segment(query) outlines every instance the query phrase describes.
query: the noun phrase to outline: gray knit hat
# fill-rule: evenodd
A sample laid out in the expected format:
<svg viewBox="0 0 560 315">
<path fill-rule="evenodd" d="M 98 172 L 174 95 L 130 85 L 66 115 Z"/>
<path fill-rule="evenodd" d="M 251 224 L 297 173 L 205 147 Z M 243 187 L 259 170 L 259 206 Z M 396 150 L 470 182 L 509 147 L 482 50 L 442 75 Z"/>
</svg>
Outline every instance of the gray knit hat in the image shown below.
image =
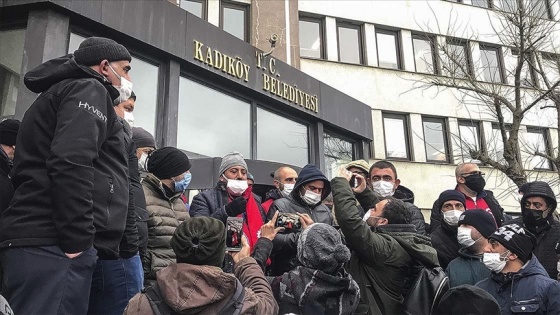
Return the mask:
<svg viewBox="0 0 560 315">
<path fill-rule="evenodd" d="M 350 251 L 342 242 L 341 236 L 332 226 L 322 223 L 314 223 L 306 228 L 300 235 L 297 246 L 297 258 L 305 267 L 320 270 L 329 273 L 333 273 L 339 270 L 350 258 Z"/>
<path fill-rule="evenodd" d="M 246 163 L 242 155 L 238 152 L 231 152 L 223 157 L 222 160 L 219 170 L 219 174 L 221 175 L 228 169 L 235 166 L 241 166 L 248 170 L 247 164 Z"/>
<path fill-rule="evenodd" d="M 81 65 L 88 66 L 99 64 L 102 60 L 106 59 L 110 62 L 124 60 L 131 61 L 131 56 L 127 49 L 122 45 L 110 39 L 101 37 L 89 37 L 81 43 L 78 49 L 74 53 L 74 57 L 77 63 Z"/>
<path fill-rule="evenodd" d="M 144 129 L 140 127 L 132 127 L 132 141 L 133 141 L 137 148 L 150 147 L 156 148 L 155 138 L 147 131 Z"/>
</svg>

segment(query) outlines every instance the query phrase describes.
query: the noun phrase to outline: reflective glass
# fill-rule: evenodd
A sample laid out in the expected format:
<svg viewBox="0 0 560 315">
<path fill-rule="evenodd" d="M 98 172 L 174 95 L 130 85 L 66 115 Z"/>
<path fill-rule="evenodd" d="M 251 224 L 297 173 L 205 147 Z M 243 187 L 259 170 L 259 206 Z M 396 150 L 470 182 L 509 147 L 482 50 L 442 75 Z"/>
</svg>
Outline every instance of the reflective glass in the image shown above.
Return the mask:
<svg viewBox="0 0 560 315">
<path fill-rule="evenodd" d="M 386 154 L 387 158 L 401 158 L 408 159 L 407 137 L 406 130 L 407 130 L 404 117 L 402 118 L 384 117 L 383 120 L 385 140 Z"/>
<path fill-rule="evenodd" d="M 466 162 L 472 160 L 470 153 L 471 150 L 475 151 L 479 150 L 480 146 L 479 135 L 479 131 L 478 126 L 473 123 L 472 125 L 467 123 L 464 124 L 460 123 L 459 126 L 459 141 L 458 145 L 461 150 L 460 154 L 463 161 Z"/>
<path fill-rule="evenodd" d="M 417 72 L 426 73 L 434 73 L 434 61 L 433 54 L 432 45 L 430 40 L 426 38 L 414 37 L 413 40 L 413 45 L 415 61 L 416 69 Z"/>
<path fill-rule="evenodd" d="M 359 29 L 355 28 L 351 28 L 339 26 L 338 29 L 339 51 L 339 61 L 358 64 L 361 63 L 361 55 L 360 34 Z"/>
<path fill-rule="evenodd" d="M 448 43 L 447 47 L 448 51 L 447 53 L 448 63 L 447 65 L 448 69 L 447 71 L 450 76 L 459 78 L 463 78 L 467 76 L 468 71 L 468 67 L 466 49 L 466 44 L 462 44 Z"/>
<path fill-rule="evenodd" d="M 448 161 L 445 139 L 444 132 L 444 126 L 443 122 L 429 121 L 423 121 L 424 137 L 425 146 L 426 152 L 426 156 L 427 160 L 432 161 Z"/>
<path fill-rule="evenodd" d="M 300 20 L 299 23 L 299 30 L 300 52 L 300 57 L 322 58 L 321 54 L 322 46 L 320 32 L 320 22 Z"/>
<path fill-rule="evenodd" d="M 399 69 L 398 58 L 398 50 L 396 44 L 396 34 L 376 33 L 377 42 L 378 60 L 379 67 L 386 68 Z"/>
<path fill-rule="evenodd" d="M 203 18 L 203 3 L 198 1 L 181 0 L 180 5 L 180 7 L 194 15 L 200 18 Z"/>
<path fill-rule="evenodd" d="M 335 136 L 325 133 L 324 136 L 324 145 L 325 167 L 326 171 L 325 174 L 328 179 L 332 179 L 337 173 L 339 168 L 352 161 L 354 156 L 353 151 L 353 145 L 352 143 Z"/>
<path fill-rule="evenodd" d="M 475 6 L 480 7 L 487 8 L 491 7 L 489 5 L 489 0 L 472 0 L 472 5 Z"/>
<path fill-rule="evenodd" d="M 549 169 L 551 168 L 549 160 L 544 157 L 539 156 L 534 153 L 548 153 L 545 140 L 545 130 L 536 130 L 532 131 L 528 130 L 524 137 L 525 142 L 525 146 L 531 156 L 529 159 L 529 169 Z"/>
<path fill-rule="evenodd" d="M 25 36 L 25 29 L 16 30 L 0 31 L 0 117 L 7 116 L 13 116 L 15 112 L 18 90 L 20 86 L 20 79 L 23 55 Z"/>
<path fill-rule="evenodd" d="M 487 82 L 492 82 L 496 83 L 502 81 L 501 70 L 498 58 L 499 58 L 498 53 L 498 49 L 494 48 L 481 48 L 480 53 L 481 51 L 481 57 L 484 79 Z"/>
<path fill-rule="evenodd" d="M 237 37 L 242 40 L 246 40 L 246 25 L 245 18 L 246 10 L 242 9 L 233 8 L 224 6 L 222 9 L 223 19 L 223 23 L 222 28 L 227 32 Z"/>
</svg>

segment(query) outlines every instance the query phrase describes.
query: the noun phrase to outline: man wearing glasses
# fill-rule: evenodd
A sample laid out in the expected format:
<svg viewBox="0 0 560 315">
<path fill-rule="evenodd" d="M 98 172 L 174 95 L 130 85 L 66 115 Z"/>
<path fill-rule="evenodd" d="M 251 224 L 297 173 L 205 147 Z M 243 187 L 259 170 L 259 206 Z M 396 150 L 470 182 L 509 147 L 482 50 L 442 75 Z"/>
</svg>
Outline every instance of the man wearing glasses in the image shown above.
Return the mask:
<svg viewBox="0 0 560 315">
<path fill-rule="evenodd" d="M 492 192 L 484 189 L 486 183 L 484 178 L 485 174 L 481 172 L 477 164 L 471 163 L 462 163 L 457 166 L 455 172 L 457 186 L 454 189 L 464 194 L 466 200 L 465 205 L 465 210 L 482 209 L 492 214 L 498 227 L 500 227 L 504 221 L 503 209 L 495 198 Z M 441 224 L 442 216 L 441 205 L 437 199 L 434 203 L 431 213 L 431 218 L 430 227 L 431 231 L 435 231 Z"/>
</svg>

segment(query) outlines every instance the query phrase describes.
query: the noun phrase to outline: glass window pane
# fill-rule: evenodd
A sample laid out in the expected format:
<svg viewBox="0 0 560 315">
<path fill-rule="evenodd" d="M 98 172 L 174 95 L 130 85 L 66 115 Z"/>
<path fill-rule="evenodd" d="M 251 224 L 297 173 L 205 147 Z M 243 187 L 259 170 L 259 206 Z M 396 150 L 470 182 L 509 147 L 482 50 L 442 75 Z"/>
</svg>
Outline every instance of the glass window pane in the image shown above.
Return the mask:
<svg viewBox="0 0 560 315">
<path fill-rule="evenodd" d="M 517 11 L 517 1 L 519 0 L 500 0 L 500 3 L 502 10 L 508 12 L 513 13 Z"/>
<path fill-rule="evenodd" d="M 180 5 L 180 7 L 194 15 L 200 18 L 203 18 L 203 2 L 185 0 L 181 0 Z"/>
<path fill-rule="evenodd" d="M 223 12 L 223 23 L 222 28 L 227 32 L 239 38 L 240 39 L 245 40 L 246 29 L 245 16 L 245 10 L 227 7 L 223 7 L 222 14 Z"/>
<path fill-rule="evenodd" d="M 414 37 L 413 40 L 413 45 L 415 61 L 416 69 L 417 72 L 426 73 L 435 73 L 434 69 L 434 65 L 433 52 L 431 43 L 430 39 Z"/>
<path fill-rule="evenodd" d="M 321 41 L 320 30 L 320 26 L 321 26 L 319 22 L 300 20 L 299 23 L 299 30 L 300 52 L 300 56 L 302 57 L 321 58 L 322 45 Z"/>
<path fill-rule="evenodd" d="M 302 167 L 309 163 L 308 146 L 308 131 L 306 126 L 272 113 L 261 108 L 257 108 L 257 159 L 262 160 L 278 162 Z"/>
<path fill-rule="evenodd" d="M 488 153 L 491 159 L 497 162 L 504 162 L 504 156 L 503 158 L 504 150 L 504 145 L 500 129 L 499 130 L 498 126 L 493 126 L 492 131 L 491 139 L 488 141 L 486 141 L 488 146 Z M 509 131 L 506 131 L 507 136 L 509 136 Z"/>
<path fill-rule="evenodd" d="M 350 162 L 354 159 L 353 150 L 353 145 L 352 143 L 337 137 L 324 133 L 324 144 L 325 166 L 326 170 L 325 174 L 328 179 L 332 179 L 338 172 L 338 168 Z"/>
<path fill-rule="evenodd" d="M 376 33 L 377 43 L 378 57 L 378 61 L 379 67 L 386 68 L 399 69 L 398 60 L 398 51 L 396 45 L 396 35 L 394 34 Z"/>
<path fill-rule="evenodd" d="M 500 82 L 502 81 L 500 65 L 498 59 L 498 50 L 494 48 L 487 49 L 481 49 L 481 55 L 483 71 L 484 80 L 487 82 Z"/>
<path fill-rule="evenodd" d="M 250 104 L 188 79 L 180 77 L 177 147 L 190 152 L 213 157 L 221 157 L 232 151 L 240 152 L 246 158 L 251 158 L 250 141 L 251 137 L 250 128 Z"/>
<path fill-rule="evenodd" d="M 547 0 L 532 0 L 534 1 L 529 1 L 527 2 L 527 6 L 528 14 L 532 16 L 539 17 L 544 19 L 548 19 L 549 18 L 548 11 L 548 7 Z"/>
<path fill-rule="evenodd" d="M 545 131 L 530 131 L 528 130 L 524 137 L 525 145 L 531 156 L 528 161 L 529 163 L 529 169 L 551 169 L 549 160 L 543 157 L 537 155 L 534 153 L 548 153 L 545 140 Z"/>
<path fill-rule="evenodd" d="M 350 28 L 338 26 L 339 52 L 339 61 L 359 64 L 361 61 L 360 54 L 361 56 L 360 47 L 360 35 L 359 30 L 355 28 Z"/>
<path fill-rule="evenodd" d="M 12 116 L 15 114 L 15 110 L 20 79 L 23 55 L 25 36 L 25 29 L 18 30 L 0 31 L 0 117 L 5 116 Z"/>
<path fill-rule="evenodd" d="M 403 158 L 408 159 L 407 140 L 405 120 L 404 118 L 398 118 L 384 117 L 383 119 L 385 140 L 386 154 L 387 158 Z"/>
<path fill-rule="evenodd" d="M 521 86 L 531 87 L 534 86 L 534 82 L 529 67 L 529 63 L 531 59 L 531 55 L 527 53 L 524 57 L 524 62 L 522 66 L 520 77 L 521 82 Z M 512 49 L 512 55 L 516 58 L 516 62 L 515 65 L 517 65 L 517 59 L 520 53 L 516 50 Z M 512 76 L 513 78 L 513 73 Z"/>
<path fill-rule="evenodd" d="M 70 33 L 69 45 L 68 49 L 68 53 L 74 53 L 74 51 L 78 49 L 80 44 L 87 38 L 80 35 L 74 33 Z"/>
<path fill-rule="evenodd" d="M 473 124 L 459 124 L 459 131 L 458 146 L 460 147 L 461 151 L 460 155 L 463 161 L 466 162 L 472 160 L 470 153 L 470 151 L 478 151 L 480 147 L 479 136 L 479 131 L 477 125 Z"/>
<path fill-rule="evenodd" d="M 558 81 L 560 80 L 560 74 L 558 64 L 559 59 L 558 55 L 543 55 L 542 59 L 543 63 L 544 73 L 549 83 L 552 85 Z"/>
<path fill-rule="evenodd" d="M 448 75 L 459 78 L 463 78 L 467 76 L 468 71 L 468 67 L 466 51 L 466 44 L 460 44 L 448 43 L 447 47 L 448 51 L 447 53 L 448 61 Z"/>
<path fill-rule="evenodd" d="M 426 152 L 426 156 L 427 160 L 434 161 L 448 161 L 445 139 L 444 134 L 444 127 L 443 122 L 427 121 L 423 121 L 424 137 L 425 146 Z"/>
<path fill-rule="evenodd" d="M 472 5 L 474 6 L 486 8 L 489 8 L 489 0 L 472 0 Z"/>
</svg>

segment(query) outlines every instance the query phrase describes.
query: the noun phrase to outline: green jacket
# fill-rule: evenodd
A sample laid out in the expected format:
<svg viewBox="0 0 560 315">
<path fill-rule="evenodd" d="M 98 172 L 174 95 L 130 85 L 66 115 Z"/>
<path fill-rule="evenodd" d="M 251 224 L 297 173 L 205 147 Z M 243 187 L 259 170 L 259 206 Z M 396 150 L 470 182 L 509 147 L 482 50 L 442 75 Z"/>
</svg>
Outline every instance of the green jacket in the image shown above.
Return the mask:
<svg viewBox="0 0 560 315">
<path fill-rule="evenodd" d="M 375 204 L 377 196 L 368 188 L 363 192 L 354 196 L 347 179 L 341 178 L 334 178 L 331 183 L 336 218 L 348 246 L 352 251 L 352 256 L 347 267 L 349 272 L 359 285 L 361 294 L 360 303 L 355 314 L 401 314 L 401 305 L 404 299 L 403 294 L 409 271 L 419 264 L 399 244 L 395 238 L 399 238 L 409 243 L 415 257 L 421 257 L 438 266 L 437 253 L 431 246 L 429 238 L 415 233 L 415 227 L 411 224 L 389 224 L 373 230 L 363 221 L 356 204 L 356 197 L 361 205 Z"/>
</svg>

